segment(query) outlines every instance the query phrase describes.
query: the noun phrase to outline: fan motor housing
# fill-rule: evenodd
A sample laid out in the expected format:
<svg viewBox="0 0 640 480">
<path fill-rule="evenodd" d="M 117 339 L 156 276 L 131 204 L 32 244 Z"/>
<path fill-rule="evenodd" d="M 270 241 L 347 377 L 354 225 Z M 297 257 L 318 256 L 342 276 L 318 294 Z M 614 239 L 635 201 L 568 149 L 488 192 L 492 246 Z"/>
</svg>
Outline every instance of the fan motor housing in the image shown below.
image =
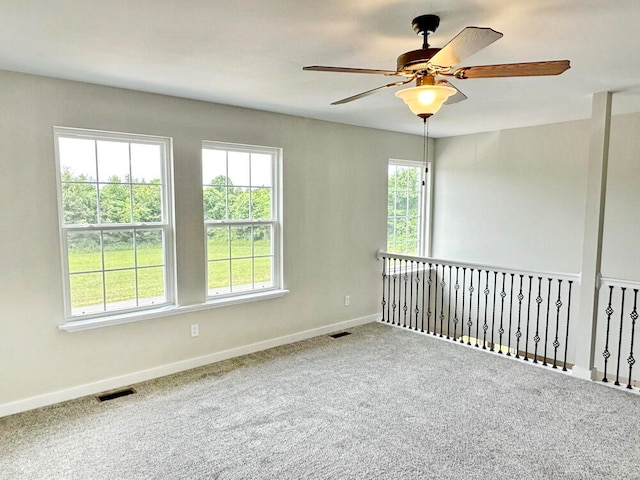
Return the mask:
<svg viewBox="0 0 640 480">
<path fill-rule="evenodd" d="M 417 34 L 422 35 L 427 35 L 435 32 L 439 25 L 440 21 L 439 16 L 432 14 L 418 16 L 412 20 L 412 27 Z"/>
<path fill-rule="evenodd" d="M 429 61 L 441 48 L 429 48 L 425 49 L 414 50 L 404 53 L 397 58 L 397 71 L 404 71 L 415 72 L 427 70 Z"/>
</svg>

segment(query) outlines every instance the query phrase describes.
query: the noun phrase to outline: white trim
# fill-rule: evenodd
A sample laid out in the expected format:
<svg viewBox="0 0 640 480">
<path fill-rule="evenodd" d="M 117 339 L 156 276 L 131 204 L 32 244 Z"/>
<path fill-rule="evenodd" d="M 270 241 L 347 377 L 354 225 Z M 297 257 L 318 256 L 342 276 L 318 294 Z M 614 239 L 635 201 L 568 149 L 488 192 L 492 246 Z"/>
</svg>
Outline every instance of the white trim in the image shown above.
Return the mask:
<svg viewBox="0 0 640 480">
<path fill-rule="evenodd" d="M 276 289 L 282 288 L 284 284 L 283 259 L 283 212 L 282 201 L 283 179 L 282 175 L 283 165 L 283 149 L 279 147 L 262 146 L 207 140 L 203 140 L 201 150 L 221 150 L 226 152 L 227 156 L 226 164 L 227 174 L 229 173 L 228 152 L 257 153 L 270 155 L 271 159 L 271 184 L 270 188 L 272 192 L 271 203 L 271 217 L 267 219 L 246 219 L 204 220 L 204 242 L 206 265 L 204 274 L 205 295 L 207 302 L 217 302 L 217 296 L 209 295 L 208 280 L 208 274 L 209 262 L 207 246 L 207 235 L 209 227 L 231 226 L 251 226 L 270 225 L 272 234 L 271 243 L 271 255 L 272 259 L 271 272 L 272 281 Z M 232 292 L 224 296 L 230 298 L 237 297 L 237 293 Z M 203 156 L 201 152 L 201 166 L 203 170 Z M 206 186 L 203 178 L 202 185 Z M 254 259 L 253 253 L 249 258 Z M 254 187 L 249 185 L 250 189 Z"/>
<path fill-rule="evenodd" d="M 165 297 L 162 305 L 173 305 L 176 300 L 176 255 L 174 238 L 175 234 L 173 180 L 173 141 L 171 137 L 142 134 L 85 129 L 71 127 L 53 126 L 57 190 L 60 250 L 63 278 L 64 308 L 66 322 L 82 319 L 110 318 L 114 316 L 122 316 L 122 312 L 107 309 L 96 313 L 74 315 L 71 300 L 70 274 L 68 264 L 67 232 L 74 231 L 84 232 L 89 231 L 99 232 L 142 229 L 146 227 L 163 230 L 163 255 L 165 274 Z M 133 221 L 126 224 L 103 224 L 99 222 L 94 225 L 66 225 L 64 221 L 64 212 L 59 144 L 60 138 L 73 138 L 97 141 L 104 140 L 125 142 L 129 144 L 129 156 L 131 143 L 156 145 L 160 147 L 161 162 L 162 208 L 162 221 L 147 224 Z M 156 307 L 137 306 L 127 310 L 135 314 L 139 312 L 156 311 Z M 96 186 L 99 185 L 98 157 L 96 151 Z M 105 302 L 105 294 L 103 285 L 103 302 Z M 99 207 L 96 214 L 100 215 Z M 105 271 L 103 264 L 101 271 Z"/>
<path fill-rule="evenodd" d="M 632 288 L 640 288 L 640 282 L 636 281 L 620 279 L 609 277 L 600 277 L 599 286 L 626 286 Z"/>
<path fill-rule="evenodd" d="M 111 315 L 70 321 L 58 326 L 58 329 L 69 332 L 74 332 L 105 327 L 130 323 L 146 320 L 204 310 L 277 298 L 281 297 L 289 293 L 289 290 L 278 289 L 258 292 L 253 291 L 247 294 L 210 300 L 204 303 L 184 306 L 174 306 L 172 305 L 150 310 Z"/>
<path fill-rule="evenodd" d="M 572 372 L 573 376 L 577 378 L 586 380 L 595 381 L 596 379 L 596 373 L 597 373 L 595 369 L 587 370 L 579 366 L 573 366 Z"/>
<path fill-rule="evenodd" d="M 0 405 L 0 417 L 14 414 L 110 390 L 146 381 L 221 361 L 320 336 L 357 326 L 375 322 L 380 319 L 380 313 L 374 314 L 288 335 L 218 352 L 136 372 L 48 393 Z"/>
<path fill-rule="evenodd" d="M 454 261 L 446 259 L 441 259 L 426 257 L 413 256 L 386 252 L 378 249 L 377 256 L 379 260 L 384 257 L 432 264 L 449 265 L 455 267 L 463 267 L 483 270 L 487 270 L 526 275 L 552 277 L 561 279 L 574 281 L 578 284 L 580 284 L 581 275 L 561 272 L 548 272 L 521 270 L 499 266 L 479 264 L 475 263 Z"/>
<path fill-rule="evenodd" d="M 395 325 L 378 319 L 378 323 L 397 329 L 408 331 L 412 334 L 421 335 L 439 341 L 443 341 L 454 346 L 472 349 L 473 351 L 480 352 L 491 355 L 511 361 L 515 361 L 532 367 L 544 369 L 546 371 L 564 375 L 573 376 L 573 369 L 563 370 L 560 366 L 557 368 L 553 368 L 549 366 L 545 366 L 542 362 L 535 363 L 531 361 L 524 362 L 522 358 L 518 358 L 513 355 L 506 355 L 498 353 L 498 351 L 483 350 L 473 345 L 469 345 L 461 342 L 456 342 L 452 341 L 448 338 L 433 335 L 426 331 L 423 332 L 407 328 L 400 325 Z"/>
<path fill-rule="evenodd" d="M 249 151 L 255 153 L 263 153 L 272 154 L 276 151 L 281 151 L 282 147 L 277 147 L 260 145 L 244 144 L 210 140 L 202 140 L 202 148 L 207 148 L 225 150 L 229 150 L 241 152 L 245 152 Z"/>
<path fill-rule="evenodd" d="M 387 195 L 389 191 L 388 178 L 388 169 L 389 165 L 419 168 L 420 174 L 420 181 L 424 182 L 424 188 L 421 188 L 419 194 L 419 207 L 418 218 L 419 222 L 418 255 L 430 255 L 431 247 L 433 184 L 432 166 L 433 162 L 429 158 L 425 166 L 424 161 L 412 160 L 406 160 L 394 158 L 389 158 L 387 164 Z M 386 217 L 388 223 L 389 215 L 388 210 Z M 386 240 L 388 246 L 388 237 Z"/>
</svg>

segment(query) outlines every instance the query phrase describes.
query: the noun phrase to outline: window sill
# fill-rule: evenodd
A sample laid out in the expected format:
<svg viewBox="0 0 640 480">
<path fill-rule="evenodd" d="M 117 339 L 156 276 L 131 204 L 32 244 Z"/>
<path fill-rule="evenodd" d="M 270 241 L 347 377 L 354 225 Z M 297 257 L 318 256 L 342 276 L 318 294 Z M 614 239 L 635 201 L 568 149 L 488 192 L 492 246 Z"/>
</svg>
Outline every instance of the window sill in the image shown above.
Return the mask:
<svg viewBox="0 0 640 480">
<path fill-rule="evenodd" d="M 117 315 L 113 315 L 97 318 L 93 318 L 82 320 L 72 320 L 58 326 L 60 330 L 68 332 L 74 332 L 136 322 L 155 318 L 159 318 L 215 308 L 254 302 L 282 297 L 289 293 L 289 290 L 279 289 L 264 292 L 254 293 L 239 296 L 208 300 L 207 302 L 193 305 L 183 306 L 168 306 L 156 309 Z"/>
</svg>

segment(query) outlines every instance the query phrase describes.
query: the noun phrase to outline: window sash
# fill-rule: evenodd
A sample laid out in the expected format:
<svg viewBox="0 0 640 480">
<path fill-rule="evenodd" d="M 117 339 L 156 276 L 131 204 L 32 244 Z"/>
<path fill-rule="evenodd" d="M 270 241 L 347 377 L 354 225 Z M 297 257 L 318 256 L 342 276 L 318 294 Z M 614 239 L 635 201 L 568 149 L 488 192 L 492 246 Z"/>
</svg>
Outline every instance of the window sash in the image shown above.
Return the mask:
<svg viewBox="0 0 640 480">
<path fill-rule="evenodd" d="M 215 253 L 210 256 L 209 244 L 207 244 L 207 293 L 209 298 L 220 298 L 253 292 L 273 290 L 277 288 L 277 260 L 273 246 L 277 232 L 277 225 L 272 222 L 261 222 L 260 224 L 228 225 L 209 225 L 206 231 L 206 238 L 208 242 L 211 230 L 219 229 L 226 239 L 218 245 L 223 248 L 215 249 Z M 265 251 L 265 245 L 261 243 L 261 239 L 256 237 L 256 228 L 269 227 L 269 235 L 267 240 L 268 250 Z M 240 241 L 233 237 L 232 228 L 250 228 L 249 237 Z M 238 276 L 235 269 L 244 263 L 243 274 Z M 210 280 L 215 276 L 223 278 L 218 278 L 219 285 L 211 285 Z M 244 281 L 236 281 L 240 277 Z M 217 273 L 212 269 L 218 268 Z M 219 271 L 220 267 L 225 271 Z"/>
<path fill-rule="evenodd" d="M 229 152 L 253 154 L 264 154 L 270 157 L 270 174 L 269 185 L 265 187 L 252 184 L 251 177 L 248 185 L 241 185 L 247 189 L 258 188 L 269 188 L 271 196 L 270 218 L 250 218 L 232 219 L 226 204 L 226 219 L 204 219 L 204 232 L 207 264 L 206 293 L 208 300 L 243 296 L 271 290 L 278 290 L 281 286 L 281 254 L 280 201 L 281 196 L 280 173 L 281 149 L 270 147 L 265 147 L 224 143 L 220 142 L 204 141 L 202 145 L 203 152 L 208 149 L 226 152 L 226 171 L 227 179 L 222 188 L 226 188 L 229 181 Z M 209 258 L 208 233 L 211 228 L 227 227 L 252 227 L 269 226 L 271 230 L 271 247 L 269 255 L 256 255 L 253 250 L 251 255 L 240 258 L 232 257 L 230 252 L 228 258 L 214 259 Z M 234 260 L 250 260 L 254 269 L 255 259 L 271 258 L 270 273 L 270 285 L 263 288 L 257 288 L 255 280 L 255 270 L 252 270 L 253 278 L 250 288 L 233 291 L 233 277 L 229 279 L 229 290 L 225 292 L 222 288 L 216 293 L 211 293 L 216 289 L 210 288 L 209 281 L 210 270 L 212 262 L 229 262 L 230 270 Z M 213 185 L 205 182 L 212 180 L 203 178 L 203 188 Z M 227 240 L 231 252 L 231 239 Z"/>
<path fill-rule="evenodd" d="M 54 127 L 54 138 L 57 178 L 61 255 L 64 280 L 63 284 L 65 317 L 67 322 L 145 311 L 175 304 L 173 237 L 172 187 L 171 174 L 171 138 L 60 127 Z M 100 206 L 97 207 L 98 223 L 81 224 L 65 223 L 65 209 L 63 199 L 63 183 L 83 183 L 96 186 L 98 197 L 101 184 L 105 184 L 98 174 L 94 180 L 83 182 L 62 182 L 62 159 L 60 153 L 60 138 L 84 139 L 94 141 L 97 149 L 97 143 L 101 141 L 113 141 L 127 143 L 129 150 L 129 174 L 132 170 L 131 157 L 131 144 L 155 145 L 159 146 L 160 184 L 134 182 L 130 175 L 129 180 L 119 183 L 132 187 L 130 194 L 131 207 L 135 206 L 133 187 L 140 185 L 158 185 L 160 189 L 160 200 L 161 216 L 160 221 L 144 222 L 134 221 L 133 210 L 130 214 L 130 221 L 118 223 L 100 223 Z M 102 277 L 102 308 L 98 311 L 90 311 L 78 312 L 78 307 L 72 307 L 72 282 L 75 277 L 90 273 L 89 271 L 77 272 L 70 272 L 70 259 L 71 253 L 68 241 L 69 235 L 76 232 L 97 233 L 100 237 L 100 254 L 102 261 L 100 269 L 93 272 Z M 148 229 L 162 232 L 162 261 L 160 265 L 152 266 L 143 266 L 135 265 L 129 268 L 106 268 L 104 261 L 105 247 L 102 240 L 106 234 L 130 231 L 134 234 Z M 135 297 L 131 300 L 135 305 L 120 304 L 116 307 L 108 299 L 105 280 L 107 276 L 112 276 L 112 272 L 126 272 L 130 271 L 134 278 Z M 162 280 L 163 300 L 158 302 L 145 302 L 145 297 L 141 295 L 140 273 L 148 271 L 163 268 Z M 97 170 L 99 159 L 96 153 L 95 161 Z M 134 248 L 133 255 L 140 251 Z"/>
<path fill-rule="evenodd" d="M 389 167 L 403 167 L 416 168 L 418 172 L 417 186 L 418 200 L 418 213 L 414 216 L 400 216 L 392 215 L 388 210 L 386 219 L 387 223 L 387 232 L 386 247 L 387 251 L 393 250 L 391 245 L 398 245 L 398 242 L 391 243 L 392 238 L 390 238 L 388 229 L 390 219 L 394 218 L 394 225 L 393 240 L 397 239 L 395 227 L 397 218 L 417 219 L 417 230 L 416 249 L 408 253 L 418 255 L 426 255 L 428 250 L 428 238 L 429 212 L 430 204 L 429 200 L 430 188 L 430 174 L 425 173 L 425 168 L 429 173 L 431 170 L 431 164 L 417 161 L 390 159 L 387 166 L 387 179 L 389 179 Z M 410 192 L 410 189 L 399 190 L 387 182 L 387 199 L 391 191 L 397 192 L 398 191 Z M 394 196 L 394 211 L 395 209 L 395 194 Z"/>
<path fill-rule="evenodd" d="M 66 230 L 67 234 L 63 238 L 64 247 L 68 253 L 67 260 L 67 272 L 69 284 L 69 310 L 73 317 L 91 318 L 97 316 L 126 313 L 148 308 L 160 308 L 170 304 L 165 280 L 167 269 L 165 250 L 167 231 L 164 227 L 145 227 L 132 229 L 125 227 L 121 228 L 84 230 L 80 229 Z M 69 234 L 77 233 L 99 234 L 99 245 L 95 252 L 99 258 L 97 264 L 79 269 L 71 268 L 72 251 L 68 243 Z M 83 292 L 71 287 L 77 278 L 93 278 L 98 281 L 98 289 L 87 293 L 100 296 L 99 300 L 85 305 L 73 306 L 72 303 L 74 294 Z M 141 234 L 154 231 L 160 233 L 159 240 L 161 252 L 158 260 L 150 262 L 143 258 L 147 250 L 144 244 L 139 243 Z M 126 250 L 112 249 L 105 242 L 105 236 L 114 233 L 131 234 L 131 248 Z M 162 273 L 161 291 L 149 296 L 148 292 L 159 289 L 147 281 L 158 276 L 158 271 Z M 114 297 L 123 297 L 123 288 L 130 293 L 123 298 L 114 300 Z M 113 277 L 120 277 L 117 288 L 113 281 Z M 126 275 L 132 275 L 128 282 L 121 282 Z"/>
<path fill-rule="evenodd" d="M 253 184 L 247 185 L 235 185 L 233 186 L 244 188 L 249 188 L 251 194 L 251 189 L 266 188 L 271 189 L 271 207 L 270 218 L 255 218 L 233 219 L 229 217 L 228 206 L 227 204 L 226 217 L 224 220 L 206 220 L 209 221 L 277 221 L 279 212 L 279 189 L 281 188 L 279 182 L 279 169 L 280 165 L 281 149 L 273 147 L 269 147 L 235 144 L 211 141 L 202 141 L 202 150 L 214 150 L 227 152 L 227 156 L 226 171 L 228 180 L 229 170 L 228 153 L 233 152 L 238 153 L 257 154 L 261 154 L 270 156 L 271 170 L 270 174 L 269 185 L 265 187 Z M 228 181 L 224 185 L 220 185 L 220 187 L 226 188 L 230 185 Z M 203 186 L 211 186 L 211 184 L 205 182 L 203 177 Z"/>
</svg>

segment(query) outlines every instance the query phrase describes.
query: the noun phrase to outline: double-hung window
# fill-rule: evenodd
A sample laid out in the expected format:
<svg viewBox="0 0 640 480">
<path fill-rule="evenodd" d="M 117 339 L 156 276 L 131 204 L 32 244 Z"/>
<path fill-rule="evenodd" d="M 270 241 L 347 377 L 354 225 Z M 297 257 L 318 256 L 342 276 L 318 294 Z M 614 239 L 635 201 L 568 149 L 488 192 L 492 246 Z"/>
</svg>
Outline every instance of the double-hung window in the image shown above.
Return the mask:
<svg viewBox="0 0 640 480">
<path fill-rule="evenodd" d="M 168 138 L 56 127 L 54 131 L 58 174 L 60 226 L 65 289 L 65 309 L 68 320 L 96 317 L 126 312 L 134 312 L 172 304 L 174 295 L 173 274 L 173 241 L 170 162 L 172 141 Z"/>
<path fill-rule="evenodd" d="M 276 148 L 232 144 L 203 141 L 202 157 L 204 217 L 207 266 L 207 292 L 210 299 L 255 293 L 259 291 L 273 290 L 281 287 L 280 258 L 279 170 L 281 150 Z"/>
<path fill-rule="evenodd" d="M 429 167 L 420 162 L 400 160 L 389 160 L 388 167 L 388 197 L 387 220 L 387 252 L 411 255 L 426 255 L 428 248 L 428 197 L 429 179 L 426 173 Z"/>
</svg>

